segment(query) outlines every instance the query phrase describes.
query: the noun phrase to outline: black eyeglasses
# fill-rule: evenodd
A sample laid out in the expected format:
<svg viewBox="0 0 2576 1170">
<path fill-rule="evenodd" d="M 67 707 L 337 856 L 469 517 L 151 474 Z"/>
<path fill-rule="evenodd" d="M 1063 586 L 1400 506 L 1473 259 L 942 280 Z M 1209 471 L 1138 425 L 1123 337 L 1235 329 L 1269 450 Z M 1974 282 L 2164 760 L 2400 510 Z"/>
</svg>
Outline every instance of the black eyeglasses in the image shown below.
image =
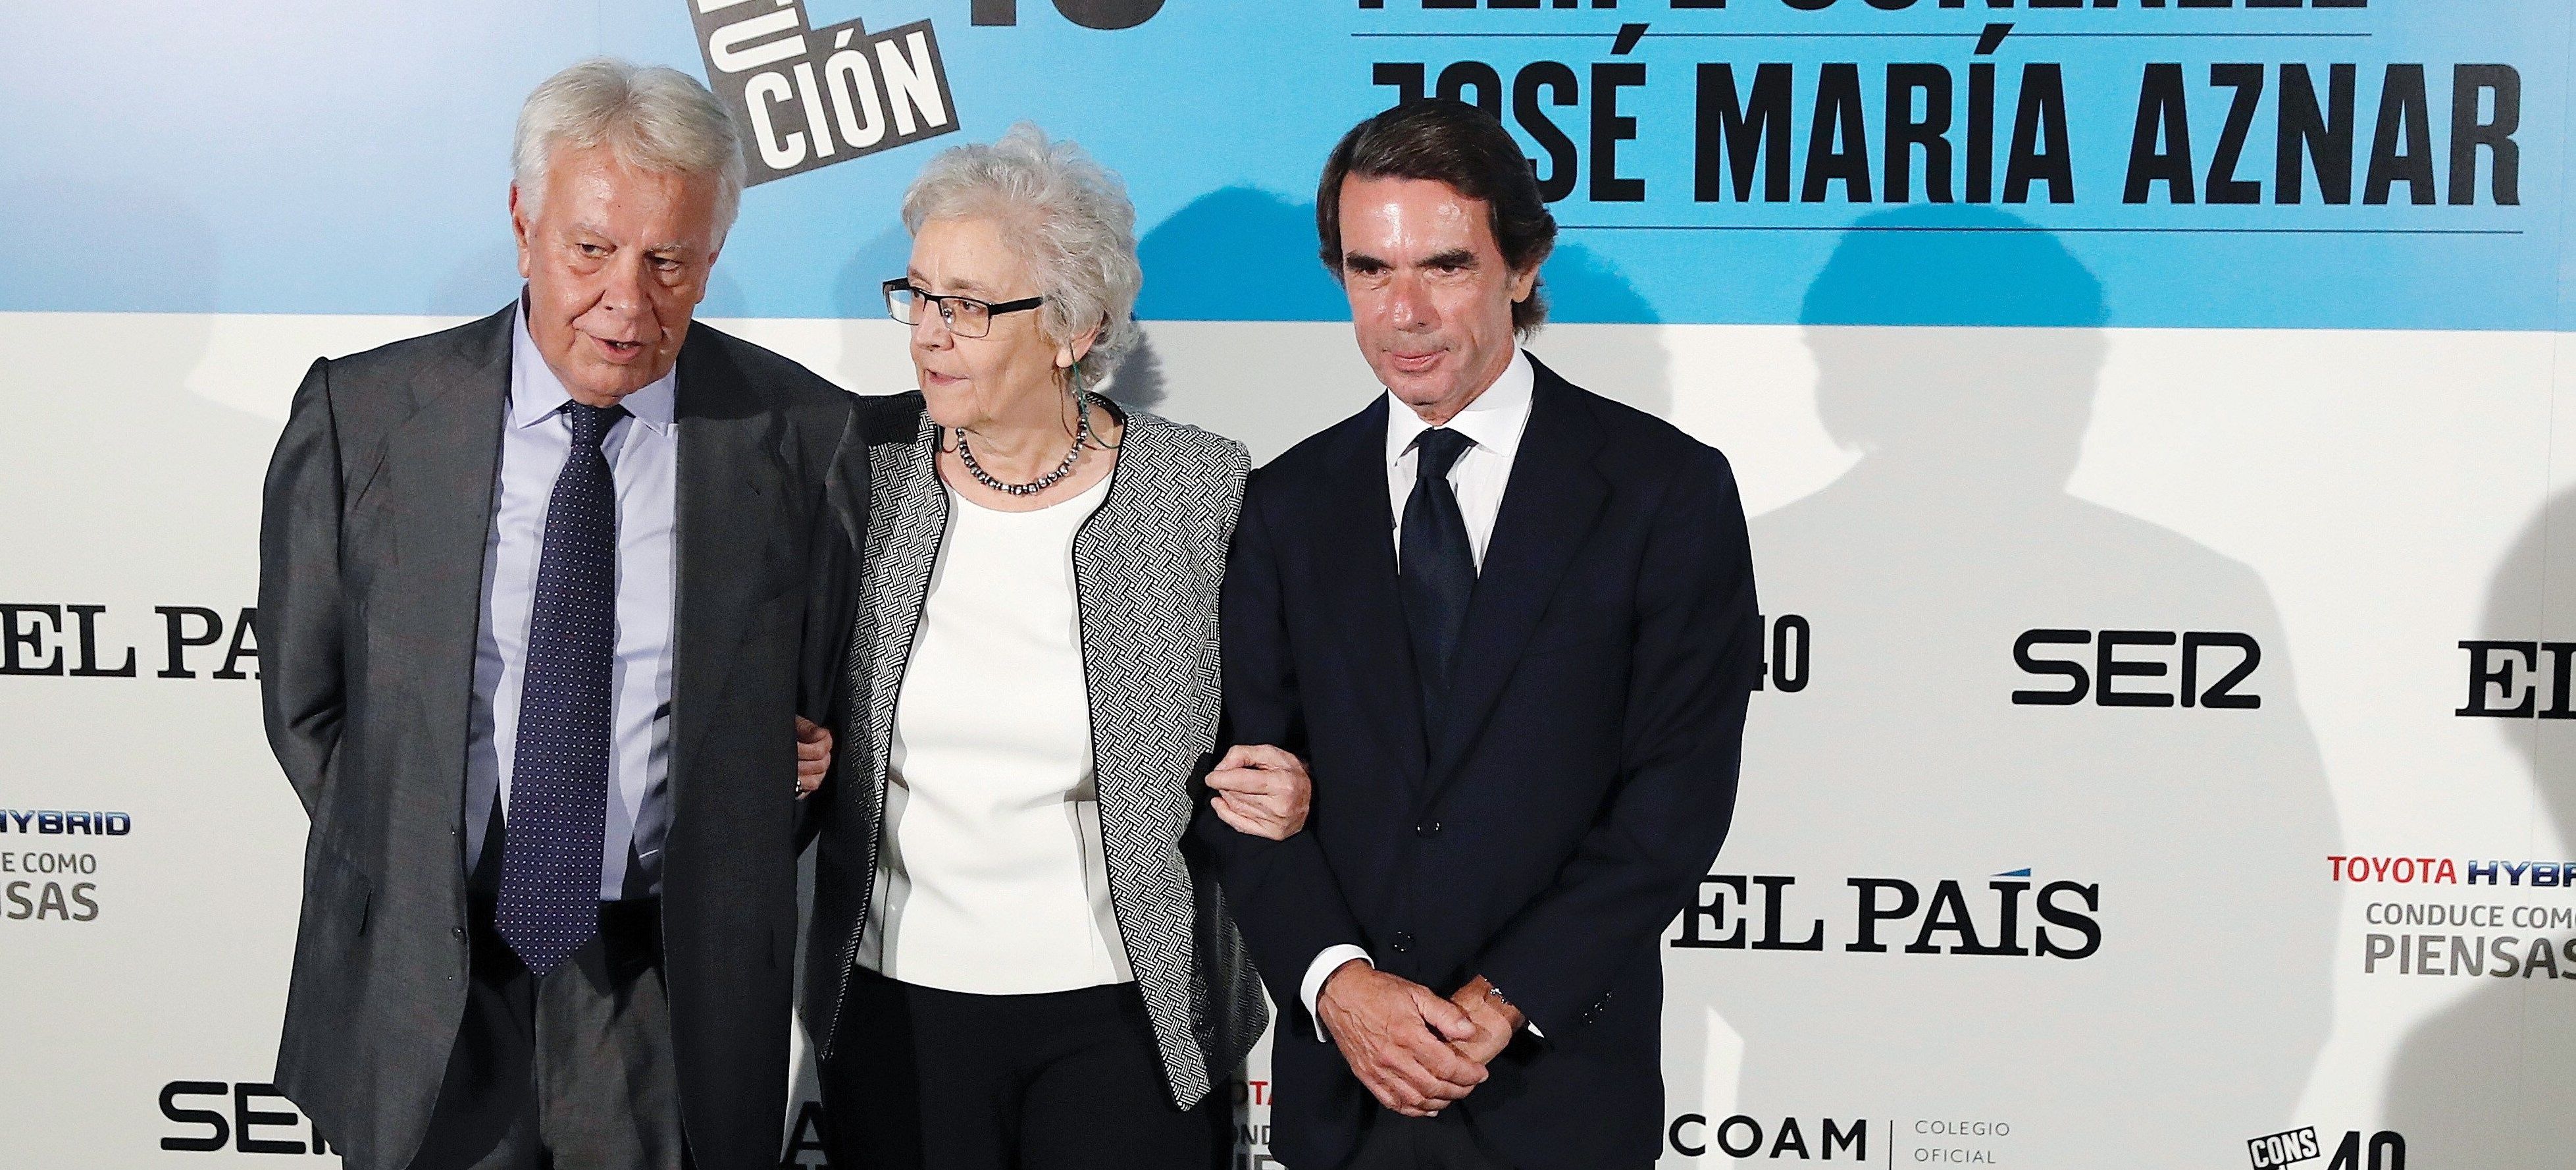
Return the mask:
<svg viewBox="0 0 2576 1170">
<path fill-rule="evenodd" d="M 934 294 L 910 284 L 909 278 L 894 278 L 883 283 L 889 312 L 894 320 L 909 325 L 920 324 L 922 307 L 926 303 L 935 304 L 948 330 L 959 337 L 980 338 L 987 336 L 994 316 L 1033 309 L 1046 302 L 1043 296 L 996 303 L 963 296 Z"/>
</svg>

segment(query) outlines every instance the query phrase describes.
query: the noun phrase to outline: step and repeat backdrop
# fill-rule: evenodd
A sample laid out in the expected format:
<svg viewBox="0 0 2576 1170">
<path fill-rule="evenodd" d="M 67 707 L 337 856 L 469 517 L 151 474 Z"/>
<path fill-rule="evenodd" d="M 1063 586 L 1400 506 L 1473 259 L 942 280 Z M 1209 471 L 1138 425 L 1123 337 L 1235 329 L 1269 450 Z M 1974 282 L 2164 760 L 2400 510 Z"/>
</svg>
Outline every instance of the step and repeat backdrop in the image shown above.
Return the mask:
<svg viewBox="0 0 2576 1170">
<path fill-rule="evenodd" d="M 25 3 L 0 12 L 0 1165 L 30 1169 L 325 1164 L 326 1141 L 271 1085 L 306 825 L 258 727 L 254 541 L 261 471 L 304 366 L 499 308 L 517 287 L 505 206 L 511 121 L 527 89 L 569 61 L 605 52 L 702 75 L 746 127 L 753 182 L 702 313 L 864 394 L 908 389 L 903 329 L 880 318 L 876 283 L 904 268 L 899 192 L 932 152 L 1033 120 L 1123 172 L 1140 212 L 1148 341 L 1111 392 L 1274 454 L 1377 394 L 1313 247 L 1314 179 L 1329 145 L 1360 116 L 1426 94 L 1491 109 L 1522 140 L 1565 233 L 1544 274 L 1556 319 L 1530 347 L 1577 382 L 1667 417 L 1733 457 L 1750 511 L 1768 642 L 1732 839 L 1668 935 L 1665 1164 L 2382 1170 L 2567 1166 L 2576 1145 L 2576 374 L 2570 374 L 2567 135 L 2576 12 L 2566 0 L 463 0 L 404 5 L 252 0 L 233 4 Z M 1237 1085 L 1242 1167 L 1270 1166 L 1264 1056 Z M 782 1166 L 824 1165 L 803 1068 Z"/>
</svg>

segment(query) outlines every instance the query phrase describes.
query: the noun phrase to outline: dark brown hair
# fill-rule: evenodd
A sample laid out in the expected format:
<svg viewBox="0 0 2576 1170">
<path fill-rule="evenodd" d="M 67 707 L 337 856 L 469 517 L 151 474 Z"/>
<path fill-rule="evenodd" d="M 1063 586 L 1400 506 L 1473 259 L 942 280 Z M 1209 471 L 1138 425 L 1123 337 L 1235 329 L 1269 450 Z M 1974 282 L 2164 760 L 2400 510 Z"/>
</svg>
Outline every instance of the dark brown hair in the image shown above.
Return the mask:
<svg viewBox="0 0 2576 1170">
<path fill-rule="evenodd" d="M 1534 269 L 1550 255 L 1557 229 L 1541 195 L 1529 161 L 1501 123 L 1478 108 L 1455 100 L 1431 98 L 1400 105 L 1359 123 L 1342 138 L 1329 156 L 1318 189 L 1316 211 L 1321 260 L 1340 280 L 1343 256 L 1338 201 L 1347 177 L 1415 179 L 1442 182 L 1460 195 L 1487 203 L 1490 228 L 1505 262 L 1514 273 Z M 1539 327 L 1546 317 L 1545 299 L 1534 283 L 1530 297 L 1513 305 L 1513 325 L 1524 336 Z"/>
</svg>

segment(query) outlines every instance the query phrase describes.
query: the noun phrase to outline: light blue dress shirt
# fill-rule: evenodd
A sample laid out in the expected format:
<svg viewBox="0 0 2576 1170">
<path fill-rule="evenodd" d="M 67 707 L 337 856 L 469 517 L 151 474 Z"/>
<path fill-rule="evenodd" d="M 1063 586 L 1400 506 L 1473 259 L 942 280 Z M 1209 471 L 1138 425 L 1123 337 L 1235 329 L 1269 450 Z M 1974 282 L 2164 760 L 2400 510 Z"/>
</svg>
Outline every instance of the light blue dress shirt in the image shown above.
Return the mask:
<svg viewBox="0 0 2576 1170">
<path fill-rule="evenodd" d="M 618 531 L 615 659 L 612 672 L 610 780 L 601 863 L 601 898 L 608 900 L 657 894 L 670 817 L 667 786 L 673 670 L 677 445 L 674 372 L 621 400 L 629 415 L 608 429 L 601 446 L 615 481 Z M 572 399 L 532 341 L 522 307 L 515 325 L 508 401 L 505 405 L 495 507 L 485 549 L 482 603 L 470 715 L 464 828 L 468 871 L 478 864 L 496 801 L 506 817 L 539 559 L 553 486 L 568 456 L 572 430 L 561 408 Z"/>
</svg>

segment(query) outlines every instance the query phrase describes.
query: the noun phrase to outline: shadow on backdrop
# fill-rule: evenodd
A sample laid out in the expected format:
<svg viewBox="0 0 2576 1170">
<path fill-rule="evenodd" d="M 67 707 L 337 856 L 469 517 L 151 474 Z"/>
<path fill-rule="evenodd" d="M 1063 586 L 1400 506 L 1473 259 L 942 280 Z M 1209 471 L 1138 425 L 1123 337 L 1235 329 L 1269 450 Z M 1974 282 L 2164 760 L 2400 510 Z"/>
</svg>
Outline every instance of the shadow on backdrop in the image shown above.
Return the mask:
<svg viewBox="0 0 2576 1170">
<path fill-rule="evenodd" d="M 2404 1137 L 2413 1165 L 2472 1167 L 2538 1166 L 2562 1160 L 2576 1143 L 2576 1079 L 2566 1075 L 2566 1054 L 2576 1050 L 2576 1011 L 2567 988 L 2544 973 L 2537 981 L 2522 973 L 2535 945 L 2564 948 L 2568 932 L 2505 929 L 2482 932 L 2516 934 L 2516 972 L 2510 977 L 2491 957 L 2470 992 L 2417 1026 L 2400 1048 L 2386 1088 L 2381 1121 Z M 2576 492 L 2562 492 L 2528 522 L 2496 573 L 2476 637 L 2507 640 L 2566 639 L 2576 606 Z M 2576 727 L 2564 721 L 2504 719 L 2492 723 L 2513 747 L 2535 788 L 2535 830 L 2552 830 L 2561 843 L 2576 829 Z M 2563 907 L 2566 900 L 2535 891 L 2517 898 L 2511 888 L 2485 892 L 2469 901 Z M 2392 927 L 2391 932 L 2476 935 L 2478 930 Z M 2576 968 L 2560 955 L 2557 978 L 2576 979 Z"/>
<path fill-rule="evenodd" d="M 1793 875 L 1780 939 L 1799 942 L 1822 920 L 1821 950 L 1675 949 L 1668 954 L 1671 1113 L 1748 1114 L 1772 1128 L 1784 1117 L 1971 1119 L 2009 1123 L 2009 1138 L 1948 1139 L 1880 1133 L 1903 1164 L 1916 1146 L 1988 1148 L 2000 1163 L 2058 1168 L 2233 1164 L 2245 1140 L 2284 1129 L 2329 1029 L 2336 898 L 2316 870 L 2338 835 L 2320 756 L 2299 707 L 2275 604 L 2254 571 L 2174 531 L 2069 495 L 2106 354 L 2104 289 L 2053 235 L 2026 230 L 1973 233 L 1900 230 L 1935 225 L 2029 229 L 2012 216 L 1942 207 L 1872 215 L 1843 237 L 1803 302 L 1823 424 L 1861 459 L 1831 485 L 1751 525 L 1764 611 L 1808 620 L 1812 650 L 1803 690 L 1758 693 L 1748 731 L 1741 806 L 1719 873 Z M 2262 660 L 2237 692 L 2261 697 L 2255 710 L 2177 705 L 2174 648 L 2125 648 L 2122 659 L 2166 663 L 2162 677 L 2122 678 L 2121 690 L 2164 693 L 2168 707 L 2015 704 L 2012 693 L 2067 685 L 2016 667 L 2016 639 L 2035 629 L 2240 632 L 2256 639 Z M 2004 943 L 1996 880 L 2028 881 L 2010 944 L 2033 950 L 2035 927 L 2072 949 L 2081 937 L 2034 916 L 2036 890 L 2058 880 L 2097 888 L 2100 949 L 2085 959 L 1951 953 L 1966 937 L 1925 931 L 1940 881 L 1958 881 L 1980 940 Z M 1854 953 L 1859 878 L 1901 878 L 1919 889 L 1924 906 L 1879 928 L 1880 953 Z M 1739 1068 L 1706 1057 L 1734 1047 L 1696 1006 L 1711 1007 L 1742 1042 Z M 2201 663 L 2200 689 L 2236 662 L 2235 651 L 2211 651 Z M 2040 651 L 2097 670 L 2094 645 Z M 1747 930 L 1764 931 L 1758 895 Z M 1937 327 L 1867 327 L 1891 319 Z"/>
<path fill-rule="evenodd" d="M 1292 203 L 1266 190 L 1227 186 L 1201 196 L 1151 229 L 1138 243 L 1138 256 L 1146 276 L 1136 312 L 1144 320 L 1346 321 L 1349 311 L 1340 289 L 1318 259 L 1315 211 L 1312 203 Z"/>
<path fill-rule="evenodd" d="M 67 319 L 60 329 L 95 334 L 9 354 L 10 381 L 25 391 L 13 396 L 0 458 L 42 505 L 10 509 L 8 548 L 53 550 L 49 559 L 107 545 L 98 555 L 158 566 L 225 567 L 228 582 L 221 596 L 173 598 L 170 603 L 222 607 L 251 604 L 256 572 L 255 534 L 261 482 L 279 424 L 191 393 L 184 384 L 205 357 L 220 299 L 221 263 L 210 226 L 194 208 L 147 187 L 70 180 L 0 189 L 0 282 L 21 273 L 78 272 L 83 286 L 51 298 L 44 307 L 61 311 L 110 310 L 141 302 L 166 306 L 168 311 L 104 319 Z M 119 230 L 73 233 L 52 229 L 45 208 L 76 207 Z"/>
<path fill-rule="evenodd" d="M 912 390 L 914 373 L 907 363 L 870 361 L 870 351 L 854 343 L 850 335 L 851 323 L 890 321 L 882 286 L 884 281 L 906 274 L 911 250 L 911 235 L 896 221 L 855 251 L 836 275 L 833 296 L 834 313 L 844 324 L 840 357 L 834 369 L 820 372 L 842 387 L 867 396 Z"/>
<path fill-rule="evenodd" d="M 1661 338 L 1660 315 L 1610 259 L 1587 245 L 1561 233 L 1551 257 L 1542 268 L 1542 286 L 1551 301 L 1547 327 L 1527 342 L 1527 349 L 1575 384 L 1659 417 L 1671 418 L 1674 405 L 1672 355 Z"/>
<path fill-rule="evenodd" d="M 1293 204 L 1269 192 L 1251 187 L 1226 187 L 1201 196 L 1146 232 L 1137 245 L 1144 281 L 1135 311 L 1146 335 L 1115 371 L 1103 391 L 1122 404 L 1159 412 L 1188 409 L 1186 387 L 1180 403 L 1174 403 L 1171 368 L 1154 336 L 1156 321 L 1347 321 L 1347 306 L 1338 287 L 1317 260 L 1314 210 L 1310 204 Z"/>
</svg>

